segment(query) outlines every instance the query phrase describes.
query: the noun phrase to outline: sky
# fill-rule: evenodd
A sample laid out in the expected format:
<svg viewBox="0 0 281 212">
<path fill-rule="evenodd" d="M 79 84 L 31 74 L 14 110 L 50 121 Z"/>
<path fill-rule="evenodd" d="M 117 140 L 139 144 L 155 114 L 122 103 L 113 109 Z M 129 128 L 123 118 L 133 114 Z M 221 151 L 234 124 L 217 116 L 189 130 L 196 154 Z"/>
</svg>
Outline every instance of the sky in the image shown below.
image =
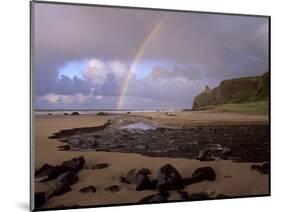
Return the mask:
<svg viewBox="0 0 281 212">
<path fill-rule="evenodd" d="M 173 12 L 122 8 L 96 7 L 38 3 L 34 3 L 34 28 L 33 55 L 34 101 L 35 109 L 173 109 L 192 108 L 193 98 L 203 91 L 206 85 L 212 88 L 218 86 L 222 80 L 239 77 L 260 75 L 268 71 L 268 19 L 264 17 L 226 15 L 183 12 Z"/>
</svg>

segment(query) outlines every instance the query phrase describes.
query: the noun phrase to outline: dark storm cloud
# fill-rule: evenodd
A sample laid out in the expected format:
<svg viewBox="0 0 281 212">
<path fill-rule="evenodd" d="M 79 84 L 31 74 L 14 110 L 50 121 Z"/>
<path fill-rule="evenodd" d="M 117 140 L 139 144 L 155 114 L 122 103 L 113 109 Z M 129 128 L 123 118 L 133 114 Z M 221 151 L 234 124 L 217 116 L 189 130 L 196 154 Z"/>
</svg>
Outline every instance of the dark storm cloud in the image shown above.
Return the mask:
<svg viewBox="0 0 281 212">
<path fill-rule="evenodd" d="M 258 75 L 268 71 L 268 19 L 259 17 L 232 16 L 190 13 L 180 13 L 142 10 L 136 10 L 51 4 L 35 3 L 34 67 L 35 93 L 38 98 L 37 106 L 55 107 L 43 101 L 47 100 L 60 102 L 65 101 L 59 107 L 64 107 L 70 101 L 74 107 L 73 99 L 65 96 L 76 96 L 80 107 L 92 107 L 96 105 L 114 108 L 125 76 L 129 69 L 119 70 L 109 68 L 112 61 L 117 61 L 127 66 L 131 66 L 133 60 L 144 40 L 156 24 L 161 23 L 161 27 L 158 33 L 154 36 L 144 52 L 140 61 L 164 61 L 174 65 L 167 67 L 161 64 L 153 69 L 149 76 L 139 79 L 133 76 L 129 85 L 127 96 L 129 106 L 149 104 L 156 107 L 160 105 L 173 106 L 191 105 L 193 97 L 199 93 L 206 84 L 214 86 L 222 80 L 227 78 Z M 101 83 L 94 83 L 84 78 L 72 77 L 64 75 L 59 75 L 59 69 L 70 61 L 76 61 L 93 58 L 102 62 L 106 68 L 106 72 Z M 99 95 L 104 98 L 95 99 Z M 95 77 L 96 72 L 91 74 Z"/>
</svg>

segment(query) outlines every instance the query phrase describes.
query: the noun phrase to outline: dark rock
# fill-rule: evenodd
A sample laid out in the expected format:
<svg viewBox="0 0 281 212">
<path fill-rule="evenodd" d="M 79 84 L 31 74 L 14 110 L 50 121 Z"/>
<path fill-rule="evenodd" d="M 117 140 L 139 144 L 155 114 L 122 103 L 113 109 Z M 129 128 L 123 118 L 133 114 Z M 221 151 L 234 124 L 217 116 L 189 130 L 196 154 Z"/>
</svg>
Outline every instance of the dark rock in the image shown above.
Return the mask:
<svg viewBox="0 0 281 212">
<path fill-rule="evenodd" d="M 224 194 L 217 194 L 215 198 L 222 199 L 230 197 Z"/>
<path fill-rule="evenodd" d="M 44 192 L 37 192 L 36 194 L 35 192 L 34 201 L 35 205 L 35 209 L 39 208 L 40 207 L 45 204 L 47 200 L 46 197 L 46 193 Z"/>
<path fill-rule="evenodd" d="M 70 185 L 68 181 L 65 181 L 61 183 L 56 185 L 56 187 L 51 193 L 49 196 L 49 198 L 53 197 L 54 196 L 58 196 L 63 194 L 72 190 Z"/>
<path fill-rule="evenodd" d="M 103 112 L 99 112 L 98 111 L 97 116 L 104 116 L 108 114 L 104 112 Z"/>
<path fill-rule="evenodd" d="M 70 160 L 66 161 L 63 162 L 62 165 L 59 165 L 52 168 L 47 172 L 47 177 L 40 182 L 44 182 L 52 180 L 56 178 L 60 175 L 64 173 L 69 171 L 76 172 L 77 172 L 82 169 L 85 163 L 85 159 L 82 156 L 78 158 L 74 158 Z"/>
<path fill-rule="evenodd" d="M 64 113 L 64 115 L 70 115 L 68 113 Z"/>
<path fill-rule="evenodd" d="M 48 175 L 53 171 L 54 167 L 55 166 L 52 166 L 46 163 L 46 165 L 45 163 L 42 167 L 35 171 L 35 177 L 40 177 Z"/>
<path fill-rule="evenodd" d="M 148 169 L 146 168 L 142 168 L 137 172 L 140 173 L 150 175 L 151 173 L 152 172 Z"/>
<path fill-rule="evenodd" d="M 129 184 L 132 183 L 136 184 L 136 190 L 140 191 L 143 190 L 149 190 L 154 189 L 156 188 L 156 184 L 151 181 L 148 176 L 149 175 L 151 174 L 150 170 L 146 168 L 145 168 L 138 169 L 132 169 L 127 173 L 126 177 L 122 176 L 119 179 L 119 181 L 125 183 Z"/>
<path fill-rule="evenodd" d="M 198 193 L 193 193 L 189 195 L 189 199 L 192 200 L 204 200 L 211 199 L 208 193 L 206 192 L 200 192 Z"/>
<path fill-rule="evenodd" d="M 68 151 L 71 149 L 70 146 L 71 145 L 62 145 L 58 147 L 59 150 Z"/>
<path fill-rule="evenodd" d="M 153 179 L 151 182 L 153 188 L 157 188 L 158 181 L 156 180 L 158 179 Z"/>
<path fill-rule="evenodd" d="M 92 166 L 92 168 L 93 170 L 106 168 L 109 167 L 109 164 L 105 163 L 99 163 L 101 164 L 96 164 Z"/>
<path fill-rule="evenodd" d="M 82 207 L 78 204 L 68 206 L 62 204 L 55 206 L 56 209 L 60 209 L 71 208 L 80 208 Z"/>
<path fill-rule="evenodd" d="M 166 164 L 160 168 L 157 174 L 157 186 L 160 191 L 176 190 L 181 189 L 184 187 L 182 178 L 180 174 L 172 165 L 168 164 Z"/>
<path fill-rule="evenodd" d="M 89 185 L 91 186 L 87 186 L 85 187 L 80 189 L 79 191 L 83 193 L 95 193 L 96 191 L 96 190 L 95 186 Z"/>
<path fill-rule="evenodd" d="M 81 208 L 81 205 L 77 204 L 73 204 L 75 205 L 72 205 L 69 207 L 74 208 Z"/>
<path fill-rule="evenodd" d="M 184 186 L 187 186 L 193 184 L 194 182 L 192 178 L 184 178 L 183 181 Z"/>
<path fill-rule="evenodd" d="M 140 203 L 156 203 L 167 202 L 169 195 L 169 193 L 165 192 L 161 193 L 155 194 L 154 195 L 150 195 L 146 197 L 145 197 L 138 202 Z"/>
<path fill-rule="evenodd" d="M 131 169 L 127 174 L 125 178 L 127 182 L 132 183 L 136 183 L 136 177 L 137 169 Z"/>
<path fill-rule="evenodd" d="M 206 180 L 210 181 L 214 181 L 216 178 L 216 174 L 214 170 L 210 167 L 202 167 L 197 169 L 193 172 L 192 177 L 192 181 L 195 183 L 200 182 Z"/>
<path fill-rule="evenodd" d="M 78 158 L 74 158 L 70 160 L 66 161 L 63 162 L 62 165 L 69 168 L 70 169 L 77 172 L 78 171 L 82 169 L 85 163 L 85 158 L 82 156 Z"/>
<path fill-rule="evenodd" d="M 68 185 L 72 185 L 78 182 L 79 178 L 75 172 L 71 172 L 69 171 L 67 172 L 66 172 L 60 175 L 56 178 L 56 182 L 54 182 L 58 185 L 59 185 L 65 182 L 66 181 L 70 184 Z"/>
<path fill-rule="evenodd" d="M 119 179 L 120 182 L 129 184 L 132 183 L 128 181 L 124 176 L 120 176 Z"/>
<path fill-rule="evenodd" d="M 80 115 L 80 113 L 78 112 L 72 112 L 71 115 Z"/>
<path fill-rule="evenodd" d="M 46 182 L 54 179 L 57 178 L 57 177 L 65 172 L 69 171 L 73 171 L 67 167 L 61 165 L 57 165 L 59 166 L 56 166 L 48 172 L 47 177 L 44 179 L 40 181 L 42 182 Z"/>
<path fill-rule="evenodd" d="M 110 185 L 112 186 L 109 186 L 103 189 L 106 191 L 112 192 L 116 192 L 120 191 L 120 190 L 119 186 L 115 185 Z"/>
<path fill-rule="evenodd" d="M 48 113 L 48 116 L 51 116 L 52 114 L 53 113 Z"/>
<path fill-rule="evenodd" d="M 265 174 L 269 174 L 270 170 L 270 164 L 267 162 L 262 165 L 263 173 Z"/>
<path fill-rule="evenodd" d="M 183 191 L 178 191 L 178 193 L 181 201 L 182 200 L 188 200 L 189 198 L 189 196 L 187 192 Z"/>
<path fill-rule="evenodd" d="M 136 189 L 137 191 L 148 190 L 156 189 L 156 185 L 151 182 L 146 173 L 147 172 L 144 172 L 138 171 L 136 177 Z"/>
<path fill-rule="evenodd" d="M 261 173 L 262 174 L 269 174 L 270 170 L 270 165 L 267 161 L 266 163 L 264 163 L 261 165 L 252 165 L 251 168 L 253 170 L 255 170 Z"/>
</svg>

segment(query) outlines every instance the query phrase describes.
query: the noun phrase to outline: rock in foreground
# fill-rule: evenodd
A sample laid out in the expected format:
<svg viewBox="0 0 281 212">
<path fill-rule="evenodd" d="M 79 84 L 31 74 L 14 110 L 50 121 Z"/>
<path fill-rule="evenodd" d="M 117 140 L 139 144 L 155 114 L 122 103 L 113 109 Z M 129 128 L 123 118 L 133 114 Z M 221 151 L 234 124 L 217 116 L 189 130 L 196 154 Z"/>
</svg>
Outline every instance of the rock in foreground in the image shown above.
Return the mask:
<svg viewBox="0 0 281 212">
<path fill-rule="evenodd" d="M 85 193 L 95 193 L 96 191 L 96 190 L 95 186 L 90 185 L 85 187 L 84 187 L 79 190 L 80 192 Z"/>
<path fill-rule="evenodd" d="M 214 168 L 208 167 L 202 167 L 197 169 L 193 172 L 192 176 L 191 180 L 192 178 L 193 183 L 197 183 L 205 180 L 212 181 L 214 181 L 216 178 L 216 174 L 214 170 L 212 169 Z"/>
<path fill-rule="evenodd" d="M 164 193 L 160 193 L 152 195 L 150 195 L 146 197 L 145 197 L 138 202 L 140 203 L 156 203 L 167 202 L 168 200 L 169 195 L 170 197 L 169 193 L 165 192 Z"/>
<path fill-rule="evenodd" d="M 180 174 L 172 165 L 168 164 L 166 164 L 160 168 L 157 174 L 157 179 L 156 177 L 157 182 L 157 186 L 160 191 L 176 190 L 181 189 L 184 187 L 183 180 Z"/>
</svg>

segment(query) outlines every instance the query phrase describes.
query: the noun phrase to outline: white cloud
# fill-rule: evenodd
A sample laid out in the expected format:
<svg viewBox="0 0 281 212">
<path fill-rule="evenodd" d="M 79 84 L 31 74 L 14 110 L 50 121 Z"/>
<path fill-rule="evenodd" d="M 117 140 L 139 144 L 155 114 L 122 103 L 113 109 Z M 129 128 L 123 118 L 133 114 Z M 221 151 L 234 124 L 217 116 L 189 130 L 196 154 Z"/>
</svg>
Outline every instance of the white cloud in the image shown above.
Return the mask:
<svg viewBox="0 0 281 212">
<path fill-rule="evenodd" d="M 90 96 L 85 95 L 78 93 L 80 94 L 70 95 L 63 95 L 51 93 L 43 96 L 39 96 L 38 99 L 40 101 L 46 101 L 50 103 L 56 104 L 61 103 L 65 103 L 70 104 L 75 103 L 82 104 L 88 101 L 90 97 Z"/>
<path fill-rule="evenodd" d="M 96 99 L 100 100 L 101 99 L 104 97 L 102 95 L 98 95 L 97 97 L 96 95 Z"/>
<path fill-rule="evenodd" d="M 121 79 L 123 78 L 125 74 L 129 71 L 129 68 L 124 64 L 118 61 L 112 61 L 114 62 L 110 62 L 109 65 L 109 66 L 111 70 L 115 76 L 116 78 Z"/>
<path fill-rule="evenodd" d="M 106 66 L 103 62 L 96 59 L 91 59 L 93 60 L 90 60 L 86 69 L 84 70 L 83 75 L 83 76 L 86 80 L 91 82 L 95 84 L 103 84 L 107 78 L 108 70 Z"/>
<path fill-rule="evenodd" d="M 104 62 L 100 60 L 96 59 L 91 59 L 88 64 L 85 70 L 84 70 L 82 74 L 85 80 L 91 82 L 91 83 L 100 85 L 104 84 L 107 79 L 109 74 L 113 74 L 116 79 L 122 79 L 129 70 L 127 66 L 123 63 L 119 61 L 114 61 Z"/>
</svg>

